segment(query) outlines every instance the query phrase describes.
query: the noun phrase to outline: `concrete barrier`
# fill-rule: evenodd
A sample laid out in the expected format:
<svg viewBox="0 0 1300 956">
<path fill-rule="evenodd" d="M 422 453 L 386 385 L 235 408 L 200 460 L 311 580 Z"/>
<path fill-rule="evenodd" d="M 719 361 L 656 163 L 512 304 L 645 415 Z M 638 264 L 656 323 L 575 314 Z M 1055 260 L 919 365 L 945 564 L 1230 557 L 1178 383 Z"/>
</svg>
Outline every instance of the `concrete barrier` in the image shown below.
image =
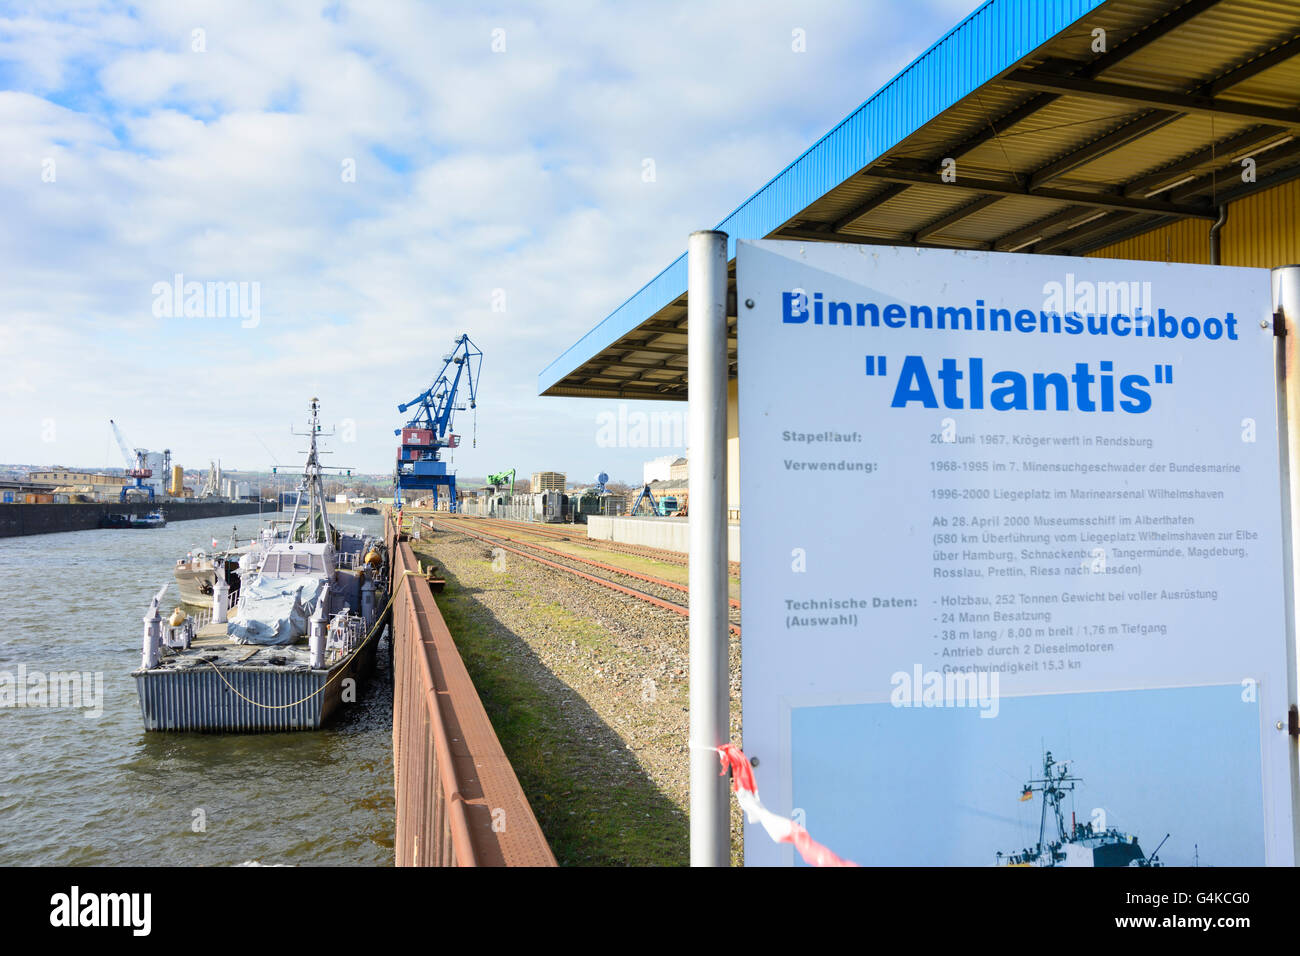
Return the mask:
<svg viewBox="0 0 1300 956">
<path fill-rule="evenodd" d="M 588 538 L 605 540 L 657 548 L 682 553 L 689 553 L 689 518 L 610 517 L 592 515 L 587 518 Z M 728 560 L 740 561 L 740 524 L 731 522 L 728 526 Z"/>
<path fill-rule="evenodd" d="M 0 504 L 0 537 L 5 537 L 92 529 L 98 527 L 100 519 L 105 515 L 125 513 L 142 516 L 160 508 L 168 522 L 227 516 L 254 514 L 260 510 L 257 502 L 192 501 L 188 502 L 182 500 L 155 503 L 130 503 Z"/>
</svg>

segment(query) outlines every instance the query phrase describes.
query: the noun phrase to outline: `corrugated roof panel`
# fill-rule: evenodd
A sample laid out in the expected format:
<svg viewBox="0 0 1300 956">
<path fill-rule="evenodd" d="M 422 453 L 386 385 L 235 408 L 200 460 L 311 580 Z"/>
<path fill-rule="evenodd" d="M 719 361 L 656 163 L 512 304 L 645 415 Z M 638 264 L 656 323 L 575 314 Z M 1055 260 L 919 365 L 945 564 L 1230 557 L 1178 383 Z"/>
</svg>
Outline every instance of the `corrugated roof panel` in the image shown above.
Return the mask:
<svg viewBox="0 0 1300 956">
<path fill-rule="evenodd" d="M 1152 44 L 1144 55 L 1121 63 L 1107 73 L 1106 80 L 1165 89 L 1184 89 L 1189 77 L 1202 81 L 1211 81 L 1243 61 L 1242 51 L 1263 51 L 1295 34 L 1284 27 L 1296 17 L 1296 4 L 1263 0 L 1238 0 L 1217 4 Z M 1291 97 L 1281 102 L 1291 106 L 1295 97 Z"/>
<path fill-rule="evenodd" d="M 1059 180 L 1062 185 L 1081 182 L 1095 185 L 1123 181 L 1164 167 L 1203 148 L 1207 142 L 1218 141 L 1259 124 L 1248 121 L 1232 121 L 1219 116 L 1184 114 L 1179 118 L 1114 152 L 1100 157 Z M 1217 164 L 1209 162 L 1197 170 L 1208 172 L 1214 166 L 1221 166 L 1232 156 L 1222 156 Z"/>
<path fill-rule="evenodd" d="M 1147 110 L 1119 109 L 1116 105 L 1064 96 L 1036 112 L 1032 118 L 1015 126 L 971 151 L 958 163 L 982 177 L 1005 178 L 1009 169 L 1019 174 L 1028 174 L 1044 167 L 1087 144 L 1127 124 Z"/>
<path fill-rule="evenodd" d="M 986 240 L 991 236 L 1005 235 L 1027 226 L 1046 216 L 1056 213 L 1068 207 L 1068 203 L 1045 203 L 1040 200 L 1023 197 L 1006 197 L 944 229 L 935 239 L 970 241 Z"/>
<path fill-rule="evenodd" d="M 1300 61 L 1290 59 L 1232 87 L 1226 98 L 1237 99 L 1285 107 L 1294 105 L 1295 93 L 1300 87 Z"/>
</svg>

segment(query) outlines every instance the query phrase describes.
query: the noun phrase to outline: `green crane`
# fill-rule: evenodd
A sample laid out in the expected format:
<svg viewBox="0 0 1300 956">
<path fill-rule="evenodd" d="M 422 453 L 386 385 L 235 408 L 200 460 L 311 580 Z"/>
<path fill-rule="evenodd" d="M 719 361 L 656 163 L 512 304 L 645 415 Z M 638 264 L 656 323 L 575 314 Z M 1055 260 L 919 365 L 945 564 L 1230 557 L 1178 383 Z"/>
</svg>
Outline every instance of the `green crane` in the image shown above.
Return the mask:
<svg viewBox="0 0 1300 956">
<path fill-rule="evenodd" d="M 498 474 L 490 474 L 487 479 L 488 484 L 499 487 L 505 484 L 509 479 L 510 487 L 510 494 L 513 495 L 515 478 L 516 472 L 514 468 L 508 471 L 504 471 Z"/>
</svg>

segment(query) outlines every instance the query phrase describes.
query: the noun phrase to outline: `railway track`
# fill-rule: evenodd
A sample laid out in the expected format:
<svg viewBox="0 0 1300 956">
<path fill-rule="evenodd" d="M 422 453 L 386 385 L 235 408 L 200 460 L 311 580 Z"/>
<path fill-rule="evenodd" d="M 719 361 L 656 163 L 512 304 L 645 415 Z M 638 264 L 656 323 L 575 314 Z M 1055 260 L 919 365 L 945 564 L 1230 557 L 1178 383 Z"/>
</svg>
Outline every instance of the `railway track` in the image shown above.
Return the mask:
<svg viewBox="0 0 1300 956">
<path fill-rule="evenodd" d="M 656 548 L 590 538 L 585 535 L 564 530 L 559 526 L 549 526 L 544 524 L 506 519 L 439 514 L 439 520 L 446 518 L 457 521 L 472 521 L 487 527 L 493 527 L 504 530 L 508 529 L 548 539 L 573 542 L 597 549 L 647 558 L 684 567 L 689 563 L 688 556 L 680 553 Z M 728 561 L 729 575 L 736 577 L 740 576 L 740 562 Z"/>
<path fill-rule="evenodd" d="M 494 534 L 468 529 L 466 520 L 455 520 L 441 514 L 437 520 L 426 517 L 414 518 L 433 528 L 462 534 L 551 568 L 563 571 L 685 617 L 689 616 L 689 606 L 643 589 L 624 584 L 572 565 L 577 564 L 601 570 L 675 593 L 689 594 L 688 587 L 675 582 L 576 556 L 535 543 L 508 537 L 501 533 Z M 739 615 L 739 601 L 728 598 L 733 614 Z M 736 635 L 740 634 L 739 624 L 729 620 L 729 630 Z M 539 551 L 554 557 L 544 557 Z"/>
</svg>

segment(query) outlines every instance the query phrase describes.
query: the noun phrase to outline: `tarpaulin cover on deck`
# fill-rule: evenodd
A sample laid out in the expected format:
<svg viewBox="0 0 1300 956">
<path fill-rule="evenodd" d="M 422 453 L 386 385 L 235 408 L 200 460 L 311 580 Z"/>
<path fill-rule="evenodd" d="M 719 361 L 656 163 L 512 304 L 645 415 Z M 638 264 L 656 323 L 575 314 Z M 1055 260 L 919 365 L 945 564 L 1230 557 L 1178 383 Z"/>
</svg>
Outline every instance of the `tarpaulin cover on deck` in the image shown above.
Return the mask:
<svg viewBox="0 0 1300 956">
<path fill-rule="evenodd" d="M 294 643 L 307 636 L 309 619 L 327 582 L 323 576 L 304 575 L 295 577 L 271 579 L 258 577 L 245 584 L 239 607 L 239 617 L 229 623 L 227 633 L 232 640 L 240 644 L 285 645 Z"/>
</svg>

